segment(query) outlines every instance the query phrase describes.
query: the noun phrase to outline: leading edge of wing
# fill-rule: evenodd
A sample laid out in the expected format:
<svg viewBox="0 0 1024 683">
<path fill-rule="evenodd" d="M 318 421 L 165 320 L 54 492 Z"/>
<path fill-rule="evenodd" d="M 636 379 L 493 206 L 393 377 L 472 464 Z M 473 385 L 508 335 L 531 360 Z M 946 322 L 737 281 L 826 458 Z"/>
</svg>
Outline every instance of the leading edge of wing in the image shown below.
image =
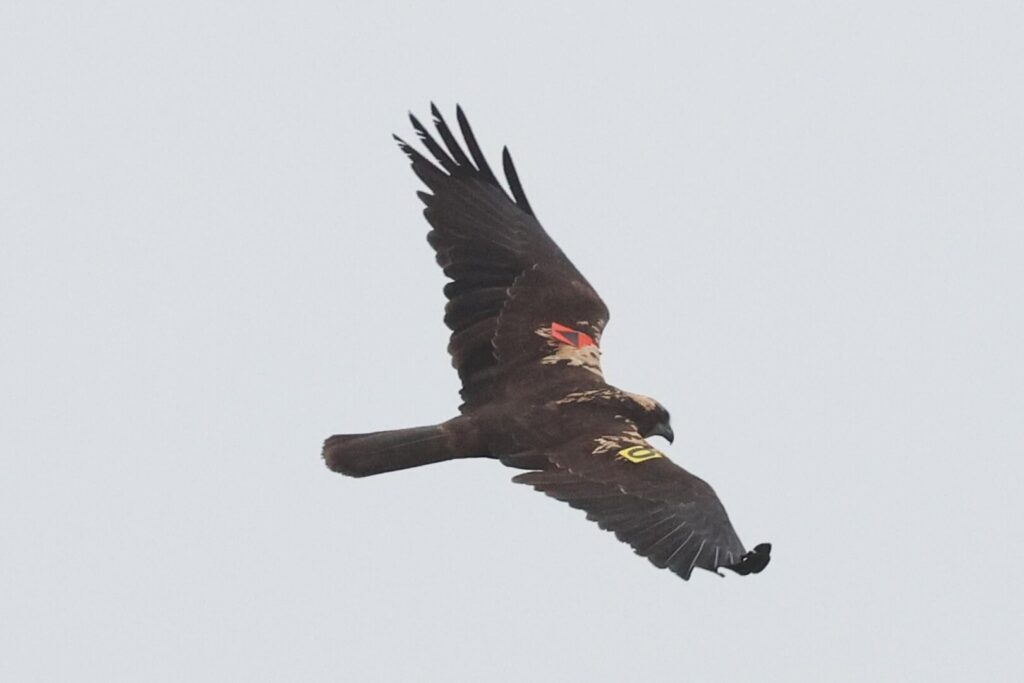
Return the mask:
<svg viewBox="0 0 1024 683">
<path fill-rule="evenodd" d="M 586 516 L 660 568 L 667 568 L 687 581 L 696 567 L 717 573 L 721 567 L 743 575 L 761 572 L 770 560 L 771 544 L 760 543 L 750 552 L 745 551 L 717 495 L 707 483 L 673 463 L 659 451 L 634 433 L 624 433 L 565 444 L 544 453 L 552 468 L 524 473 L 512 478 L 515 483 L 527 484 L 549 496 L 586 512 Z"/>
<path fill-rule="evenodd" d="M 436 106 L 431 103 L 433 122 L 443 143 L 443 148 L 414 114 L 409 114 L 411 123 L 421 141 L 438 165 L 434 163 L 397 135 L 393 135 L 400 148 L 411 160 L 414 171 L 428 187 L 434 190 L 445 177 L 473 178 L 498 188 L 508 197 L 508 193 L 503 188 L 485 158 L 461 106 L 456 106 L 457 121 L 469 155 L 465 152 Z M 504 146 L 502 156 L 504 173 L 511 193 L 510 201 L 526 214 L 536 218 L 522 187 L 508 148 Z M 429 205 L 429 196 L 421 193 L 420 198 Z"/>
</svg>

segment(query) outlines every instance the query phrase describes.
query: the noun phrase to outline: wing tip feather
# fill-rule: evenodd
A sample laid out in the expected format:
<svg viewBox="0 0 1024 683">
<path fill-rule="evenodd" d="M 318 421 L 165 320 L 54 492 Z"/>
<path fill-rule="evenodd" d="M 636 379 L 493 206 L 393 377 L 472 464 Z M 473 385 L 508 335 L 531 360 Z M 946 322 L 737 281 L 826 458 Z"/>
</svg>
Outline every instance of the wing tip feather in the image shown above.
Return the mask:
<svg viewBox="0 0 1024 683">
<path fill-rule="evenodd" d="M 502 152 L 503 169 L 515 202 L 523 211 L 532 216 L 534 214 L 523 189 L 509 149 L 505 145 Z"/>
<path fill-rule="evenodd" d="M 444 144 L 443 148 L 412 111 L 408 112 L 409 121 L 420 140 L 443 170 L 450 176 L 474 177 L 507 193 L 490 167 L 481 149 L 462 106 L 456 103 L 456 117 L 467 153 L 452 133 L 435 103 L 430 101 L 430 111 L 436 128 Z M 535 215 L 528 201 L 507 147 L 502 152 L 503 168 L 513 203 L 521 210 L 531 216 Z M 421 160 L 430 165 L 435 165 L 395 134 L 400 147 L 415 163 Z"/>
<path fill-rule="evenodd" d="M 770 563 L 772 546 L 771 543 L 760 543 L 752 550 L 743 554 L 738 562 L 728 565 L 722 565 L 723 567 L 743 576 L 753 574 L 759 573 Z"/>
</svg>

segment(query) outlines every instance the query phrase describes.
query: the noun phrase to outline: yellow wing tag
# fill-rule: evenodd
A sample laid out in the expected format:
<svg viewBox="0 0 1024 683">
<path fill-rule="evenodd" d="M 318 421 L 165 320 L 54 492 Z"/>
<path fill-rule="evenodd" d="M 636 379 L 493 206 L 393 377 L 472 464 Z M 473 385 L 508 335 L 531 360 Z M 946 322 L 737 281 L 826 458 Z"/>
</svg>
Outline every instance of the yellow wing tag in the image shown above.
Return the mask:
<svg viewBox="0 0 1024 683">
<path fill-rule="evenodd" d="M 662 453 L 656 449 L 639 446 L 633 446 L 618 451 L 617 454 L 619 458 L 626 460 L 632 463 L 641 463 L 650 460 L 665 457 Z"/>
</svg>

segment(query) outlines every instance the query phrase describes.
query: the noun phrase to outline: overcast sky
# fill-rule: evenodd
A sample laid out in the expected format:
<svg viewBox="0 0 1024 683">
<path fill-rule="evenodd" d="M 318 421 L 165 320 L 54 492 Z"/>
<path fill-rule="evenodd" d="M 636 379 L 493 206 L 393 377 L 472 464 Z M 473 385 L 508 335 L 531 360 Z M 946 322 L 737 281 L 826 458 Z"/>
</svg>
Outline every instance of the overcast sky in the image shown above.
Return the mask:
<svg viewBox="0 0 1024 683">
<path fill-rule="evenodd" d="M 1024 125 L 1024 7 L 1019 3 L 681 3 L 674 9 L 599 10 L 594 3 L 393 3 L 54 3 L 7 0 L 0 4 L 0 676 L 5 681 L 928 681 L 1022 680 L 1024 520 L 1019 504 L 1024 463 Z M 425 241 L 416 180 L 389 135 L 412 137 L 406 111 L 427 117 L 431 99 L 450 115 L 461 102 L 493 163 L 508 143 L 537 216 L 604 297 L 613 314 L 603 342 L 606 376 L 614 385 L 658 397 L 672 412 L 677 441 L 666 452 L 717 488 L 744 543 L 773 542 L 773 563 L 757 577 L 697 573 L 689 583 L 655 568 L 570 508 L 508 481 L 514 472 L 488 461 L 460 461 L 363 480 L 345 479 L 322 466 L 319 446 L 326 435 L 435 423 L 456 414 L 458 381 L 446 355 L 441 274 Z"/>
</svg>

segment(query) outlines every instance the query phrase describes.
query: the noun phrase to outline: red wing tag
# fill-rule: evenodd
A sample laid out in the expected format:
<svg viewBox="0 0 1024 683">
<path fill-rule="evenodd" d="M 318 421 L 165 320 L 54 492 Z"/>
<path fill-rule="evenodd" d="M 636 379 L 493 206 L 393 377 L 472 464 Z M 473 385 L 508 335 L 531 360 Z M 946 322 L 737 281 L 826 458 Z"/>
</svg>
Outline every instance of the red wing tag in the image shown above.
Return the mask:
<svg viewBox="0 0 1024 683">
<path fill-rule="evenodd" d="M 562 343 L 578 348 L 596 345 L 591 337 L 583 332 L 575 330 L 556 322 L 552 322 L 551 329 L 553 338 Z"/>
</svg>

